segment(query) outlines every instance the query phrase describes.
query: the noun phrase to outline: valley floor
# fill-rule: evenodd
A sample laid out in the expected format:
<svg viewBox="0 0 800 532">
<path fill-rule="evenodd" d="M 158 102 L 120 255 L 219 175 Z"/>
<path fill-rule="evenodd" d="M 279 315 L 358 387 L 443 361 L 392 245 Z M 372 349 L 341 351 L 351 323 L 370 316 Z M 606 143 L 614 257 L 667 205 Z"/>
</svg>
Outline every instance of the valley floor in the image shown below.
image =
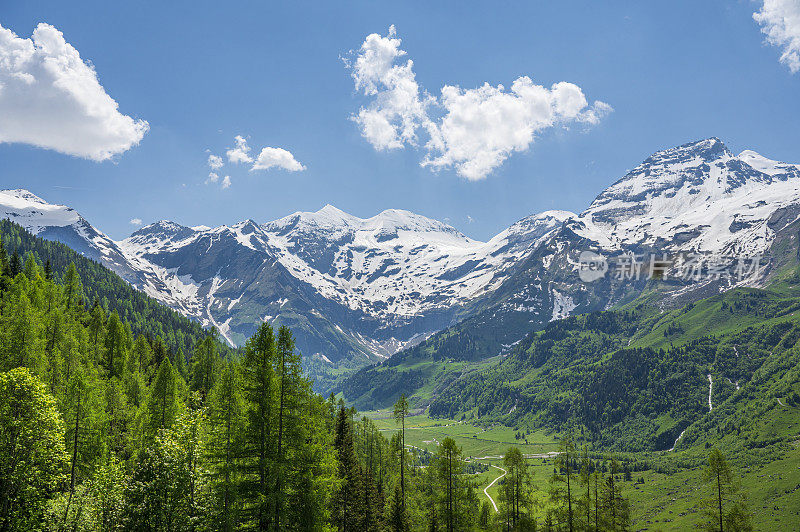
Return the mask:
<svg viewBox="0 0 800 532">
<path fill-rule="evenodd" d="M 495 482 L 502 474 L 502 456 L 510 446 L 517 446 L 528 459 L 538 499 L 543 502 L 547 498 L 549 478 L 553 471 L 553 455 L 558 445 L 556 436 L 534 431 L 521 439 L 516 439 L 517 430 L 499 425 L 485 427 L 462 421 L 430 418 L 425 413 L 406 418 L 406 443 L 408 447 L 435 452 L 437 445 L 446 437 L 452 437 L 462 449 L 467 459 L 495 466 L 484 472 L 475 474 L 474 479 L 478 486 L 477 491 L 482 500 L 498 501 L 500 481 Z M 708 495 L 702 480 L 702 467 L 698 466 L 668 474 L 650 470 L 632 472 L 632 481 L 622 481 L 623 494 L 629 498 L 631 506 L 632 530 L 686 530 L 695 528 L 701 520 L 699 505 L 701 499 Z M 796 530 L 800 519 L 800 438 L 781 458 L 761 466 L 744 467 L 736 469 L 753 515 L 754 530 L 788 531 Z M 373 411 L 365 413 L 387 437 L 398 429 L 389 411 Z M 655 453 L 627 453 L 624 457 L 634 460 L 659 460 L 662 466 L 673 460 L 680 461 L 683 451 Z M 795 411 L 800 423 L 800 408 L 784 407 Z M 644 480 L 643 484 L 636 483 L 639 478 Z"/>
</svg>

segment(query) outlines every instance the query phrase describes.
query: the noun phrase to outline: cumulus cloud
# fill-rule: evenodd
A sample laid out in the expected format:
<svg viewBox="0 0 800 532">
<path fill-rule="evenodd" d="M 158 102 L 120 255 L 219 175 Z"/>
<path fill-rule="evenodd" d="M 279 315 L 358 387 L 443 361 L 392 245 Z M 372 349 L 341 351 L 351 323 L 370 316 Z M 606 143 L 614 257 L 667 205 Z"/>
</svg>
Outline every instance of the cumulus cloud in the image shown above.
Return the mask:
<svg viewBox="0 0 800 532">
<path fill-rule="evenodd" d="M 226 175 L 222 180 L 221 187 L 222 189 L 226 189 L 230 187 L 231 185 L 231 177 Z"/>
<path fill-rule="evenodd" d="M 217 183 L 219 180 L 219 176 L 218 174 L 214 172 L 210 172 L 205 182 L 207 184 Z"/>
<path fill-rule="evenodd" d="M 208 166 L 213 170 L 217 170 L 222 167 L 224 163 L 222 157 L 212 154 L 210 154 L 208 158 Z"/>
<path fill-rule="evenodd" d="M 229 162 L 236 164 L 243 163 L 250 163 L 254 161 L 250 155 L 250 149 L 245 138 L 238 134 L 235 138 L 235 147 L 227 150 L 226 154 L 228 158 Z"/>
<path fill-rule="evenodd" d="M 772 45 L 781 49 L 780 62 L 786 65 L 792 73 L 800 72 L 800 0 L 765 0 L 760 11 L 753 14 L 754 20 L 759 24 L 767 42 Z"/>
<path fill-rule="evenodd" d="M 409 60 L 402 64 L 395 64 L 396 60 L 406 55 L 406 52 L 400 49 L 401 40 L 396 37 L 395 27 L 391 25 L 387 38 L 374 33 L 367 36 L 352 64 L 345 62 L 351 68 L 356 90 L 374 99 L 367 107 L 361 107 L 358 113 L 350 118 L 360 125 L 363 137 L 378 150 L 402 148 L 405 143 L 414 144 L 417 136 L 416 132 L 419 127 L 428 123 L 427 108 L 432 102 L 431 96 L 421 93 L 413 71 L 413 61 Z"/>
<path fill-rule="evenodd" d="M 485 83 L 481 88 L 465 90 L 455 86 L 443 86 L 440 101 L 445 113 L 433 130 L 433 134 L 428 144 L 429 154 L 421 164 L 435 168 L 454 167 L 460 175 L 469 180 L 481 180 L 499 166 L 514 152 L 525 151 L 534 141 L 536 134 L 555 125 L 576 122 L 595 124 L 610 111 L 610 106 L 602 102 L 589 105 L 581 89 L 576 85 L 565 82 L 556 83 L 549 88 L 535 84 L 529 77 L 519 77 L 507 91 L 502 85 L 494 86 Z"/>
<path fill-rule="evenodd" d="M 142 220 L 138 218 L 132 218 L 129 223 L 132 225 L 137 226 L 143 225 L 142 224 Z"/>
<path fill-rule="evenodd" d="M 305 170 L 306 168 L 294 158 L 292 153 L 282 148 L 264 147 L 259 154 L 250 170 L 267 170 L 273 168 L 281 168 L 285 170 L 293 172 Z"/>
<path fill-rule="evenodd" d="M 149 129 L 148 123 L 120 113 L 117 102 L 108 95 L 100 83 L 92 65 L 84 61 L 77 50 L 65 41 L 63 34 L 51 25 L 40 23 L 29 38 L 22 38 L 0 25 L 0 142 L 27 144 L 96 161 L 106 160 L 137 145 Z"/>
<path fill-rule="evenodd" d="M 528 76 L 519 77 L 507 91 L 502 85 L 493 86 L 487 83 L 475 89 L 463 89 L 457 86 L 445 85 L 437 98 L 422 90 L 416 80 L 411 59 L 401 60 L 408 54 L 400 48 L 401 42 L 393 25 L 386 37 L 370 34 L 355 53 L 355 60 L 346 60 L 357 90 L 372 100 L 351 118 L 359 125 L 364 138 L 378 150 L 397 149 L 406 146 L 417 146 L 419 133 L 426 134 L 425 155 L 420 165 L 434 169 L 453 168 L 463 177 L 470 180 L 484 179 L 513 153 L 527 150 L 541 131 L 558 126 L 565 127 L 572 123 L 594 126 L 613 110 L 610 105 L 599 101 L 590 104 L 580 88 L 572 83 L 560 82 L 548 88 L 534 83 Z"/>
</svg>

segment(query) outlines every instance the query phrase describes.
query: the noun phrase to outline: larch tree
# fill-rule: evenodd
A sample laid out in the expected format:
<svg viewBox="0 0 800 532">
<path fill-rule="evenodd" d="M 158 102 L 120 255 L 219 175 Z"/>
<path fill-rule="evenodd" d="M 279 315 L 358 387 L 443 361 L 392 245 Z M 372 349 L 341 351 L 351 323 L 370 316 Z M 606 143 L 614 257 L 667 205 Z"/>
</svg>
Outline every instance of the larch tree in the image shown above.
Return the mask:
<svg viewBox="0 0 800 532">
<path fill-rule="evenodd" d="M 273 420 L 275 408 L 274 364 L 276 356 L 275 338 L 272 327 L 264 321 L 259 327 L 255 335 L 246 343 L 244 358 L 242 363 L 243 395 L 248 405 L 242 466 L 244 468 L 243 495 L 249 516 L 258 530 L 266 530 L 270 528 L 271 516 L 274 504 L 270 496 L 271 481 L 274 468 L 274 425 Z"/>
<path fill-rule="evenodd" d="M 401 426 L 401 444 L 399 452 L 400 468 L 400 482 L 403 507 L 405 507 L 405 425 L 405 419 L 408 415 L 409 411 L 409 404 L 404 393 L 400 397 L 394 405 L 394 410 L 393 412 L 395 421 Z"/>
<path fill-rule="evenodd" d="M 712 496 L 703 501 L 703 512 L 706 517 L 706 522 L 702 525 L 704 529 L 711 532 L 748 531 L 753 529 L 750 520 L 750 513 L 747 507 L 746 499 L 733 472 L 724 456 L 718 448 L 714 447 L 709 451 L 708 462 L 703 473 L 703 479 L 711 488 Z"/>
</svg>

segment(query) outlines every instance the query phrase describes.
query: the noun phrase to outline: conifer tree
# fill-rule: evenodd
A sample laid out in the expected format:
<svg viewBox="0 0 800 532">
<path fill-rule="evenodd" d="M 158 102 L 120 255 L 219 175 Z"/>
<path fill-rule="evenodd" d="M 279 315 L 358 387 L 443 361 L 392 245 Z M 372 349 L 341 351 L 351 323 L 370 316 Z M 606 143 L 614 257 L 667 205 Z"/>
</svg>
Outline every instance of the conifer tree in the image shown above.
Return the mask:
<svg viewBox="0 0 800 532">
<path fill-rule="evenodd" d="M 333 499 L 333 522 L 340 532 L 354 532 L 360 530 L 363 512 L 362 501 L 361 471 L 355 452 L 353 443 L 352 422 L 345 408 L 341 407 L 337 416 L 335 442 L 334 443 L 338 460 L 339 477 L 341 481 L 340 487 Z"/>
<path fill-rule="evenodd" d="M 149 438 L 153 438 L 159 430 L 171 427 L 178 414 L 179 407 L 178 396 L 178 386 L 174 369 L 168 357 L 164 357 L 160 365 L 151 390 L 147 406 L 147 413 L 145 435 Z"/>
<path fill-rule="evenodd" d="M 524 515 L 522 510 L 530 505 L 531 480 L 527 462 L 518 448 L 510 447 L 504 456 L 503 461 L 506 472 L 500 492 L 501 515 L 507 529 L 516 529 Z"/>
<path fill-rule="evenodd" d="M 629 506 L 627 499 L 623 497 L 621 489 L 616 477 L 621 471 L 619 464 L 613 457 L 610 462 L 608 474 L 605 480 L 604 490 L 602 495 L 604 520 L 602 525 L 603 529 L 611 532 L 627 530 L 630 523 Z"/>
<path fill-rule="evenodd" d="M 210 517 L 219 529 L 227 532 L 233 530 L 238 522 L 239 503 L 237 489 L 237 479 L 238 461 L 241 455 L 241 439 L 244 417 L 244 407 L 241 395 L 241 381 L 236 363 L 226 363 L 219 379 L 218 385 L 213 389 L 209 404 L 209 423 L 210 427 L 209 452 L 209 462 L 211 467 L 212 513 Z"/>
<path fill-rule="evenodd" d="M 577 489 L 577 475 L 573 464 L 576 456 L 575 447 L 571 435 L 566 435 L 559 443 L 559 453 L 555 460 L 555 469 L 550 481 L 550 499 L 553 504 L 554 517 L 568 532 L 573 532 L 577 527 L 575 516 Z"/>
<path fill-rule="evenodd" d="M 243 382 L 243 395 L 248 404 L 243 463 L 245 474 L 243 486 L 243 495 L 249 516 L 259 530 L 267 530 L 270 526 L 270 520 L 274 504 L 270 496 L 270 487 L 274 465 L 274 432 L 273 425 L 275 395 L 274 378 L 275 373 L 273 365 L 276 357 L 274 333 L 270 324 L 264 322 L 259 327 L 255 335 L 247 342 L 242 366 Z"/>
<path fill-rule="evenodd" d="M 9 275 L 12 279 L 22 272 L 22 266 L 20 257 L 17 249 L 15 249 L 10 259 L 9 264 Z"/>
<path fill-rule="evenodd" d="M 295 343 L 290 331 L 286 326 L 281 326 L 278 333 L 277 343 L 276 372 L 278 391 L 278 409 L 275 478 L 275 501 L 274 524 L 277 529 L 281 529 L 281 514 L 285 503 L 284 497 L 286 469 L 285 448 L 286 440 L 293 441 L 298 439 L 300 424 L 298 406 L 298 401 L 302 393 L 302 372 L 300 356 L 295 351 Z"/>
<path fill-rule="evenodd" d="M 105 342 L 105 364 L 110 378 L 121 375 L 121 367 L 125 360 L 125 354 L 124 350 L 125 342 L 125 332 L 123 324 L 120 321 L 116 312 L 112 312 L 109 317 L 106 327 Z"/>
<path fill-rule="evenodd" d="M 70 263 L 64 276 L 65 303 L 65 307 L 68 312 L 72 311 L 76 308 L 82 307 L 83 303 L 83 290 L 82 283 L 74 263 Z"/>
<path fill-rule="evenodd" d="M 404 393 L 400 397 L 394 405 L 394 419 L 401 427 L 401 445 L 399 450 L 400 472 L 400 482 L 403 506 L 405 507 L 405 419 L 409 412 L 409 405 Z"/>
<path fill-rule="evenodd" d="M 220 366 L 220 361 L 216 343 L 212 335 L 208 335 L 198 345 L 194 351 L 192 358 L 192 369 L 191 386 L 192 390 L 199 391 L 203 398 L 207 397 L 215 383 L 216 376 Z"/>
<path fill-rule="evenodd" d="M 441 442 L 436 455 L 434 468 L 437 475 L 440 504 L 440 509 L 439 513 L 446 532 L 453 532 L 463 530 L 468 530 L 473 526 L 477 516 L 477 499 L 469 482 L 464 477 L 464 462 L 462 452 L 453 439 L 448 437 Z"/>
<path fill-rule="evenodd" d="M 395 487 L 395 491 L 391 501 L 390 512 L 388 520 L 388 525 L 391 532 L 407 532 L 410 530 L 406 511 L 402 501 L 402 494 L 398 483 Z"/>
<path fill-rule="evenodd" d="M 711 488 L 712 496 L 702 502 L 704 507 L 703 513 L 706 517 L 706 522 L 702 525 L 704 529 L 711 532 L 742 531 L 748 531 L 753 529 L 750 520 L 750 513 L 747 507 L 745 496 L 741 493 L 739 484 L 733 472 L 722 453 L 714 446 L 710 451 L 708 457 L 708 463 L 703 472 L 703 478 Z"/>
<path fill-rule="evenodd" d="M 592 509 L 592 497 L 591 486 L 593 465 L 588 454 L 588 450 L 585 445 L 581 453 L 580 472 L 579 480 L 582 486 L 586 488 L 578 502 L 585 522 L 584 529 L 588 531 L 593 530 Z"/>
</svg>

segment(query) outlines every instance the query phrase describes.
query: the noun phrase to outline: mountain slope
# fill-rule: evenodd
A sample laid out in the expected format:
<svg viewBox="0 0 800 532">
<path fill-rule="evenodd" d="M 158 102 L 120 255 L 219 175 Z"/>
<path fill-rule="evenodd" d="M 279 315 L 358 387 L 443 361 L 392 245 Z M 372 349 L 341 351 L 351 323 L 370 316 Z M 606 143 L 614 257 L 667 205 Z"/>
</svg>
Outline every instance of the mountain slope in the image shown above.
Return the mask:
<svg viewBox="0 0 800 532">
<path fill-rule="evenodd" d="M 619 307 L 642 296 L 665 311 L 740 286 L 764 286 L 796 263 L 796 255 L 785 251 L 795 245 L 800 214 L 800 172 L 798 166 L 772 162 L 749 151 L 735 158 L 718 139 L 708 139 L 656 153 L 602 193 L 582 214 L 570 218 L 527 255 L 501 285 L 471 307 L 467 319 L 438 333 L 379 366 L 367 367 L 335 388 L 363 408 L 381 406 L 394 399 L 378 391 L 388 378 L 383 372 L 399 372 L 444 360 L 478 361 L 507 353 L 526 335 L 568 315 Z M 581 254 L 587 251 L 603 258 L 609 271 L 589 283 L 581 279 Z M 431 390 L 431 379 L 443 383 L 444 376 L 434 371 L 414 380 L 416 390 Z M 659 280 L 648 279 L 653 258 L 666 261 Z M 635 256 L 640 266 L 637 274 L 617 268 L 629 257 Z M 689 269 L 692 260 L 699 264 L 696 270 Z"/>
<path fill-rule="evenodd" d="M 720 256 L 726 267 L 731 268 L 739 257 L 768 252 L 780 233 L 800 215 L 800 170 L 798 166 L 774 161 L 748 150 L 735 157 L 716 137 L 657 152 L 601 193 L 582 214 L 551 211 L 527 217 L 485 243 L 473 240 L 447 225 L 404 210 L 388 210 L 363 220 L 328 205 L 316 212 L 299 212 L 263 225 L 249 219 L 231 226 L 191 228 L 164 220 L 141 229 L 121 242 L 114 242 L 67 207 L 51 205 L 24 190 L 0 192 L 0 204 L 5 213 L 43 237 L 58 240 L 112 268 L 134 286 L 206 326 L 214 326 L 231 345 L 240 345 L 264 319 L 292 326 L 300 349 L 318 372 L 335 371 L 380 360 L 404 349 L 445 357 L 478 360 L 505 352 L 531 330 L 568 315 L 616 307 L 652 289 L 644 275 L 617 280 L 615 266 L 629 253 L 643 258 L 667 255 L 672 262 L 658 288 L 661 305 L 676 306 L 740 285 L 762 285 L 776 265 L 769 260 L 740 279 L 728 275 L 687 283 L 676 278 L 693 254 Z M 582 282 L 580 256 L 586 250 L 605 257 L 610 271 L 593 283 Z M 649 268 L 645 259 L 639 274 Z"/>
<path fill-rule="evenodd" d="M 17 252 L 24 260 L 33 255 L 43 264 L 47 262 L 57 278 L 63 275 L 70 264 L 74 264 L 81 280 L 86 304 L 90 305 L 97 301 L 108 312 L 116 312 L 122 321 L 128 323 L 134 334 L 142 334 L 154 340 L 159 336 L 172 353 L 182 353 L 188 358 L 193 347 L 208 334 L 200 325 L 134 288 L 111 270 L 91 259 L 76 252 L 67 245 L 35 236 L 18 224 L 8 220 L 0 220 L 0 240 L 9 253 Z M 220 345 L 223 355 L 227 355 L 230 349 Z"/>
<path fill-rule="evenodd" d="M 457 321 L 466 304 L 485 295 L 501 283 L 521 259 L 573 214 L 556 210 L 525 218 L 487 242 L 474 241 L 447 225 L 406 211 L 389 210 L 367 219 L 356 218 L 329 205 L 314 213 L 301 212 L 261 225 L 249 219 L 232 226 L 191 228 L 165 220 L 142 228 L 121 242 L 113 242 L 69 207 L 50 204 L 23 189 L 0 192 L 0 206 L 5 214 L 40 236 L 65 243 L 83 255 L 107 265 L 140 290 L 204 325 L 216 327 L 231 346 L 241 344 L 264 319 L 295 329 L 298 347 L 321 371 L 355 367 L 394 353 Z"/>
</svg>

